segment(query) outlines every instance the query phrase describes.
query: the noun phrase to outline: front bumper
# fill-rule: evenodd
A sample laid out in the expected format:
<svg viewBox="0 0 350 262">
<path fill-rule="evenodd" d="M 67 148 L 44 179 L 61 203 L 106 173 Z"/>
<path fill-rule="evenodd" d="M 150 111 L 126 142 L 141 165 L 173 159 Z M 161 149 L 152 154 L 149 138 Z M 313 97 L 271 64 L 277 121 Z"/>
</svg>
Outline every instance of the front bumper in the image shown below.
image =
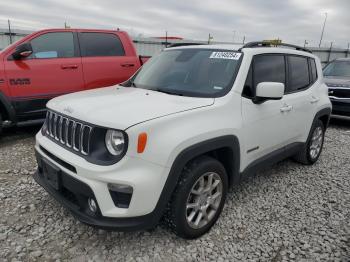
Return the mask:
<svg viewBox="0 0 350 262">
<path fill-rule="evenodd" d="M 161 194 L 169 172 L 168 168 L 136 158 L 126 156 L 117 164 L 110 166 L 100 166 L 89 163 L 82 158 L 66 150 L 43 136 L 39 132 L 37 135 L 37 142 L 35 147 L 38 164 L 38 169 L 34 177 L 35 181 L 39 184 L 59 202 L 71 211 L 74 216 L 84 223 L 104 228 L 123 230 L 136 230 L 154 227 L 158 222 L 164 210 L 164 205 L 160 205 Z M 132 196 L 128 207 L 121 207 L 117 206 L 107 184 L 127 185 L 133 188 Z M 61 185 L 58 190 L 45 178 L 41 163 L 43 160 L 52 164 L 59 169 Z M 87 201 L 89 197 L 96 201 L 98 208 L 97 213 L 92 213 L 88 208 Z"/>
<path fill-rule="evenodd" d="M 111 218 L 102 216 L 99 207 L 96 214 L 92 214 L 88 209 L 86 204 L 88 197 L 95 198 L 91 189 L 83 183 L 63 173 L 64 178 L 62 184 L 63 188 L 69 188 L 70 193 L 63 193 L 56 190 L 47 183 L 44 178 L 42 173 L 39 168 L 34 175 L 34 180 L 40 185 L 61 204 L 69 210 L 77 219 L 86 224 L 105 229 L 116 229 L 123 231 L 140 230 L 154 227 L 157 223 L 157 222 L 152 215 L 148 215 L 129 218 Z M 77 201 L 72 201 L 72 198 L 79 200 Z"/>
</svg>

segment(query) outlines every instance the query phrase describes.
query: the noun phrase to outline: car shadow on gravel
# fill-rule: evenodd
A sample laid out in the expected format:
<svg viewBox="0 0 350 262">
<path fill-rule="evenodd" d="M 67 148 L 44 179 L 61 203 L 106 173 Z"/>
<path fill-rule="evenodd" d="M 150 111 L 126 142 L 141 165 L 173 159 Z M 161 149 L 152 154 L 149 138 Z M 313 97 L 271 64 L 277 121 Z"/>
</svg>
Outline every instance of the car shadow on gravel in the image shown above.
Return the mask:
<svg viewBox="0 0 350 262">
<path fill-rule="evenodd" d="M 37 133 L 40 129 L 42 125 L 34 125 L 36 126 L 18 127 L 6 128 L 0 136 L 0 147 L 7 146 L 9 146 L 16 143 L 20 140 L 22 140 L 30 138 L 34 138 Z"/>
<path fill-rule="evenodd" d="M 331 126 L 342 128 L 349 128 L 350 130 L 350 117 L 346 118 L 348 117 L 332 117 L 329 124 Z"/>
</svg>

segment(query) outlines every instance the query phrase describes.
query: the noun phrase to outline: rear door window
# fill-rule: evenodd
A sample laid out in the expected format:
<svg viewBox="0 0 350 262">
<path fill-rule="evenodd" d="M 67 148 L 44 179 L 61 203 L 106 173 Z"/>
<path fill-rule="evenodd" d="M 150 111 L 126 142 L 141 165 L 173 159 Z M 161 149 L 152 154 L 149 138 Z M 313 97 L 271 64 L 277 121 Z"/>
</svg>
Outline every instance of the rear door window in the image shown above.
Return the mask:
<svg viewBox="0 0 350 262">
<path fill-rule="evenodd" d="M 90 57 L 111 56 L 125 56 L 125 52 L 121 41 L 117 35 L 109 33 L 84 32 L 79 34 L 79 37 L 81 49 L 81 55 L 84 57 Z"/>
<path fill-rule="evenodd" d="M 306 57 L 298 56 L 288 56 L 288 60 L 289 76 L 288 82 L 287 93 L 295 92 L 301 90 L 306 89 L 310 84 L 310 76 L 309 71 L 308 60 Z"/>
</svg>

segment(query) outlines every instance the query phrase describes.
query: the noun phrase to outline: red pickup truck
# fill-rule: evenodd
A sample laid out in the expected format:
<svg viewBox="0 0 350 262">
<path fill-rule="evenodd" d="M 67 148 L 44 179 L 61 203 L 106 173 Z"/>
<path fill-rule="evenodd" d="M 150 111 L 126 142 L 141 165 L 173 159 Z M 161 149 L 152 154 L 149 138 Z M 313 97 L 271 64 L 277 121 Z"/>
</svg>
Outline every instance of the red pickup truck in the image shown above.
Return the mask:
<svg viewBox="0 0 350 262">
<path fill-rule="evenodd" d="M 50 29 L 36 32 L 9 46 L 0 53 L 0 134 L 3 127 L 15 125 L 19 126 L 42 122 L 45 116 L 45 105 L 51 98 L 68 93 L 118 84 L 126 80 L 136 72 L 147 58 L 138 56 L 132 41 L 126 32 L 121 31 L 72 29 Z"/>
</svg>

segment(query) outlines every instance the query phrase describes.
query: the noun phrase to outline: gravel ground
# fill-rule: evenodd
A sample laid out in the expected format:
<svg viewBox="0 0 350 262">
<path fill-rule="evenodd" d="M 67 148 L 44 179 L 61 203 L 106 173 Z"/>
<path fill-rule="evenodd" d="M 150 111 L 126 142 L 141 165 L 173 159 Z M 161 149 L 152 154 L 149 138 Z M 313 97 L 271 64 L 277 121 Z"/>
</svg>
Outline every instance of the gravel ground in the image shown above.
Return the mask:
<svg viewBox="0 0 350 262">
<path fill-rule="evenodd" d="M 36 168 L 33 151 L 34 135 L 39 128 L 9 130 L 0 141 L 0 261 L 63 261 L 67 260 L 84 261 L 210 261 L 282 261 L 286 260 L 307 261 L 350 261 L 350 122 L 342 121 L 333 121 L 326 135 L 325 148 L 319 161 L 313 166 L 303 166 L 290 161 L 283 161 L 272 168 L 248 179 L 230 193 L 221 217 L 210 233 L 197 240 L 188 241 L 178 238 L 161 225 L 151 231 L 125 233 L 104 231 L 92 228 L 78 222 L 63 208 L 58 204 L 39 186 L 33 180 L 31 176 Z"/>
</svg>

